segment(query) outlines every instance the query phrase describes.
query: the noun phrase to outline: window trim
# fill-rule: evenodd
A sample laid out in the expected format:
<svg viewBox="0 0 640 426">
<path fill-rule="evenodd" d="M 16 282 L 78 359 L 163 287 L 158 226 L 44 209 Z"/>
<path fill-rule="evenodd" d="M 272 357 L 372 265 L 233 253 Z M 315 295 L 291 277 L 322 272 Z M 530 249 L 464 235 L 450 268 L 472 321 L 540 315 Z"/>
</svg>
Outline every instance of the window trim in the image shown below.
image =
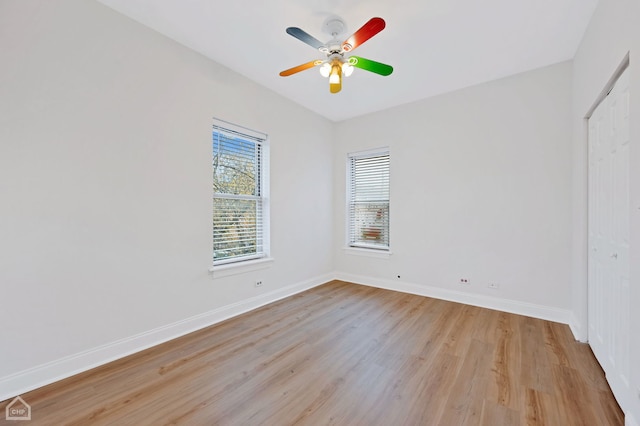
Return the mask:
<svg viewBox="0 0 640 426">
<path fill-rule="evenodd" d="M 386 258 L 391 254 L 390 219 L 391 194 L 389 192 L 389 198 L 388 203 L 389 207 L 388 230 L 388 245 L 385 247 L 369 245 L 365 243 L 351 243 L 350 239 L 351 225 L 350 207 L 352 190 L 351 181 L 351 164 L 352 158 L 364 158 L 385 155 L 389 156 L 389 172 L 391 155 L 389 146 L 372 149 L 350 152 L 347 153 L 346 170 L 346 183 L 345 238 L 344 252 L 350 254 L 365 256 Z"/>
<path fill-rule="evenodd" d="M 260 270 L 267 269 L 271 267 L 275 259 L 271 257 L 263 257 L 239 262 L 223 264 L 218 264 L 209 268 L 209 272 L 214 280 L 217 279 L 240 274 Z"/>
<path fill-rule="evenodd" d="M 393 252 L 389 250 L 376 249 L 374 250 L 366 248 L 350 246 L 343 247 L 343 252 L 348 255 L 368 257 L 383 259 L 389 259 Z"/>
<path fill-rule="evenodd" d="M 262 218 L 262 249 L 261 253 L 228 259 L 213 261 L 213 239 L 211 257 L 212 265 L 208 271 L 214 274 L 215 278 L 244 272 L 239 268 L 248 266 L 250 271 L 255 269 L 255 265 L 265 263 L 267 268 L 273 260 L 270 256 L 270 188 L 269 184 L 270 170 L 270 146 L 268 134 L 261 132 L 214 117 L 211 132 L 211 136 L 216 131 L 236 134 L 261 146 L 259 183 L 261 196 L 241 195 L 236 195 L 212 192 L 212 209 L 215 196 L 221 198 L 255 200 L 261 200 Z M 238 272 L 222 272 L 225 271 L 232 271 L 238 268 Z M 213 236 L 213 222 L 210 234 Z"/>
</svg>

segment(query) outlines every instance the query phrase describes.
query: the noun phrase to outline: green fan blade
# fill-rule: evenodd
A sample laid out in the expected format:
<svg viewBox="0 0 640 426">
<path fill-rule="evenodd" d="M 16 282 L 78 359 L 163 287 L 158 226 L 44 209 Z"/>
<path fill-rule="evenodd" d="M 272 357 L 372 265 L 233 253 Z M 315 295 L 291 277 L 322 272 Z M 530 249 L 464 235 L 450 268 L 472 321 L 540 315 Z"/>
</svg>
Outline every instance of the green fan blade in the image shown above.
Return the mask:
<svg viewBox="0 0 640 426">
<path fill-rule="evenodd" d="M 356 56 L 351 56 L 348 61 L 350 65 L 359 68 L 381 75 L 386 76 L 390 75 L 393 71 L 393 67 L 389 65 L 360 57 Z"/>
</svg>

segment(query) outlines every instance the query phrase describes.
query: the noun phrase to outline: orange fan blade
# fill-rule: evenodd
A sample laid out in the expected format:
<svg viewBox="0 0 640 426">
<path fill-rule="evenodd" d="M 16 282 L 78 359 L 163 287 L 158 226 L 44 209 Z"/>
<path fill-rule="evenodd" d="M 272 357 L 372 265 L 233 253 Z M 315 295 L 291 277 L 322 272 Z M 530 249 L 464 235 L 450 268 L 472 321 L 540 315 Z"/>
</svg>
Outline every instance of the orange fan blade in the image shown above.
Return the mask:
<svg viewBox="0 0 640 426">
<path fill-rule="evenodd" d="M 365 42 L 384 29 L 386 24 L 383 19 L 378 17 L 374 17 L 366 23 L 350 37 L 343 43 L 342 47 L 345 52 L 349 52 Z"/>
<path fill-rule="evenodd" d="M 323 61 L 319 60 L 315 60 L 310 62 L 282 71 L 279 75 L 284 77 L 289 76 L 294 74 L 322 64 Z"/>
</svg>

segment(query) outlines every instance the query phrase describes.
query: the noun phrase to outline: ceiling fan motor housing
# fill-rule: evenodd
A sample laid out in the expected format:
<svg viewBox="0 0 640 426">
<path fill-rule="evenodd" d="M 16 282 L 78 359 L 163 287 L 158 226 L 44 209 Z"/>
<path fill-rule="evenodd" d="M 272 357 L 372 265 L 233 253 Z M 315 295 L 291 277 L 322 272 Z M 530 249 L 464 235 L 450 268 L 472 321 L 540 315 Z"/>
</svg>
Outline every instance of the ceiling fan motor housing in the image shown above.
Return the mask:
<svg viewBox="0 0 640 426">
<path fill-rule="evenodd" d="M 343 19 L 339 17 L 334 15 L 327 18 L 324 22 L 322 26 L 322 31 L 329 34 L 334 38 L 338 35 L 344 33 L 346 30 L 346 25 Z"/>
</svg>

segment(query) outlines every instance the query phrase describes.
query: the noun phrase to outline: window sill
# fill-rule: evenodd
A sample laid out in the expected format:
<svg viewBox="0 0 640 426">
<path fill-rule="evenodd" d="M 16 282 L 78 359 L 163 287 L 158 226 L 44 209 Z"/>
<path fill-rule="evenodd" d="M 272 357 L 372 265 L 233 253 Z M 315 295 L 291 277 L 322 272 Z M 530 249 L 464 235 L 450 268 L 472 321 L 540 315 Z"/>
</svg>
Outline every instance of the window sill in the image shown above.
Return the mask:
<svg viewBox="0 0 640 426">
<path fill-rule="evenodd" d="M 269 268 L 272 264 L 275 258 L 268 257 L 264 258 L 234 263 L 225 264 L 209 268 L 209 273 L 213 275 L 213 279 L 216 279 L 230 276 L 249 272 Z"/>
<path fill-rule="evenodd" d="M 343 247 L 344 254 L 352 255 L 368 257 L 377 258 L 389 258 L 392 254 L 392 252 L 387 250 L 372 249 L 353 247 Z"/>
</svg>

